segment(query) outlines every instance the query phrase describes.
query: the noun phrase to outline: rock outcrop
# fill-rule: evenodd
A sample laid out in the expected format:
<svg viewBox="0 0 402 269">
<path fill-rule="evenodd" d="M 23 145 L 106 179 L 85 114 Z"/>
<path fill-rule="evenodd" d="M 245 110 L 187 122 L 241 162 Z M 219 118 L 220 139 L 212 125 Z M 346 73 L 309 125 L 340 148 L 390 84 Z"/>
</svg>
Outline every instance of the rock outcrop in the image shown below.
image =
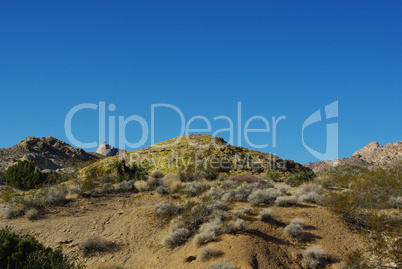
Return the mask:
<svg viewBox="0 0 402 269">
<path fill-rule="evenodd" d="M 116 147 L 110 145 L 103 141 L 96 151 L 96 153 L 107 157 L 112 156 L 119 155 L 127 151 L 123 149 L 114 148 Z"/>
<path fill-rule="evenodd" d="M 314 171 L 315 173 L 319 173 L 326 170 L 336 166 L 343 165 L 357 166 L 362 167 L 373 166 L 388 167 L 399 164 L 402 160 L 402 143 L 401 141 L 393 143 L 388 143 L 387 145 L 383 146 L 376 142 L 371 142 L 366 146 L 359 150 L 354 153 L 352 157 L 346 158 L 335 159 L 334 161 L 328 160 L 317 162 L 310 162 L 303 165 L 308 167 Z"/>
</svg>

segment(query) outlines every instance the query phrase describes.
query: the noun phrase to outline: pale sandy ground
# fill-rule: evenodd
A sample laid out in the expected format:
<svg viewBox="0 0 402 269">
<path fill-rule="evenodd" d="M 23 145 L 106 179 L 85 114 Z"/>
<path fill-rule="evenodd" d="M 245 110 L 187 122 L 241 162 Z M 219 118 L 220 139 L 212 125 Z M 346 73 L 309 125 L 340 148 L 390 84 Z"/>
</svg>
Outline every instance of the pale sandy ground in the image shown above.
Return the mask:
<svg viewBox="0 0 402 269">
<path fill-rule="evenodd" d="M 10 225 L 19 234 L 32 234 L 41 242 L 50 247 L 62 246 L 65 253 L 72 253 L 77 252 L 79 243 L 89 235 L 96 234 L 116 243 L 119 247 L 106 254 L 100 254 L 85 259 L 89 268 L 96 268 L 100 265 L 113 264 L 120 265 L 126 268 L 205 268 L 210 264 L 222 259 L 227 259 L 239 268 L 301 268 L 302 254 L 307 247 L 314 245 L 321 245 L 328 253 L 331 258 L 327 268 L 342 268 L 340 263 L 345 257 L 348 252 L 358 249 L 364 249 L 363 239 L 357 234 L 349 230 L 342 222 L 339 217 L 325 208 L 318 205 L 308 204 L 289 208 L 273 207 L 277 214 L 278 223 L 274 225 L 256 221 L 252 223 L 246 232 L 220 236 L 216 241 L 209 244 L 224 252 L 224 255 L 207 262 L 202 262 L 195 260 L 188 262 L 184 260 L 190 256 L 196 257 L 200 248 L 194 246 L 191 239 L 184 245 L 171 250 L 161 245 L 162 238 L 168 233 L 169 223 L 162 221 L 154 216 L 153 207 L 165 198 L 154 192 L 146 192 L 137 194 L 130 193 L 120 194 L 109 194 L 102 197 L 82 198 L 73 200 L 65 206 L 53 208 L 44 218 L 33 221 L 22 218 L 10 220 L 0 218 L 0 226 Z M 303 218 L 306 223 L 307 240 L 302 243 L 295 242 L 283 235 L 284 226 L 294 218 Z M 237 203 L 234 207 L 245 207 L 251 205 Z"/>
</svg>

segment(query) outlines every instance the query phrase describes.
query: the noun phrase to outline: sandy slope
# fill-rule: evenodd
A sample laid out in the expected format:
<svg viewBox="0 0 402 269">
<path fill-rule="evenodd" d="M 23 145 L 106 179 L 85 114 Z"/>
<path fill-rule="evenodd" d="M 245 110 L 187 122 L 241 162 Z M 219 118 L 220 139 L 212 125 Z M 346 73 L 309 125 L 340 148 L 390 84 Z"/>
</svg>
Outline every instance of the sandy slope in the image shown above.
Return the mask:
<svg viewBox="0 0 402 269">
<path fill-rule="evenodd" d="M 360 236 L 348 230 L 338 217 L 321 206 L 306 204 L 297 207 L 285 208 L 274 207 L 277 214 L 278 224 L 269 224 L 258 221 L 253 222 L 247 231 L 236 234 L 223 235 L 210 244 L 224 252 L 223 256 L 208 262 L 200 262 L 196 260 L 187 263 L 185 259 L 191 256 L 196 257 L 200 248 L 194 246 L 191 239 L 187 244 L 172 250 L 163 247 L 160 243 L 163 237 L 167 234 L 169 224 L 153 216 L 153 207 L 165 198 L 154 192 L 146 192 L 138 194 L 109 194 L 102 197 L 82 198 L 74 200 L 62 207 L 53 208 L 43 219 L 32 221 L 21 218 L 12 220 L 0 219 L 0 226 L 11 225 L 19 234 L 31 234 L 46 245 L 53 247 L 62 246 L 66 253 L 78 252 L 78 244 L 87 236 L 93 234 L 99 235 L 118 244 L 117 248 L 108 253 L 87 258 L 87 263 L 90 268 L 96 268 L 102 264 L 117 264 L 129 268 L 204 268 L 208 265 L 220 259 L 228 259 L 239 268 L 301 268 L 301 261 L 304 250 L 311 245 L 320 245 L 328 252 L 331 259 L 328 267 L 337 268 L 347 253 L 356 249 L 363 249 L 363 242 Z M 307 240 L 302 243 L 294 242 L 283 235 L 284 226 L 292 219 L 297 217 L 305 219 L 307 226 Z M 233 206 L 240 207 L 249 206 L 249 204 L 237 204 Z"/>
</svg>

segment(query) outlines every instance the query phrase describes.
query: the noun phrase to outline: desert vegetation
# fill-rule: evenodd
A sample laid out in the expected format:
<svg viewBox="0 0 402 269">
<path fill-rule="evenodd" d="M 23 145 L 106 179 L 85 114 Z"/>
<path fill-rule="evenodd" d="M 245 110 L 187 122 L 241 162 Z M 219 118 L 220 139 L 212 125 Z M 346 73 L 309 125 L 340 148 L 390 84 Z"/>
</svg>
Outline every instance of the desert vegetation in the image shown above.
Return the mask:
<svg viewBox="0 0 402 269">
<path fill-rule="evenodd" d="M 64 215 L 64 208 L 68 208 L 69 212 L 90 212 L 86 207 L 96 208 L 95 201 L 104 199 L 103 207 L 108 203 L 108 199 L 119 199 L 124 209 L 113 213 L 100 222 L 95 218 L 89 225 L 95 229 L 100 225 L 103 229 L 91 231 L 74 243 L 80 255 L 92 261 L 108 255 L 112 257 L 126 246 L 118 240 L 124 240 L 137 226 L 127 231 L 103 233 L 111 218 L 120 219 L 128 212 L 139 210 L 130 222 L 140 222 L 139 215 L 147 220 L 142 225 L 148 226 L 157 236 L 143 247 L 152 247 L 170 254 L 179 253 L 185 249 L 192 249 L 191 256 L 186 256 L 185 262 L 209 268 L 236 268 L 226 260 L 234 254 L 227 248 L 222 247 L 226 240 L 236 240 L 243 237 L 246 242 L 263 238 L 272 245 L 291 245 L 298 249 L 300 258 L 296 263 L 308 268 L 323 268 L 341 257 L 346 268 L 374 268 L 385 265 L 400 266 L 401 232 L 400 216 L 401 200 L 400 167 L 389 170 L 348 167 L 334 167 L 335 172 L 331 170 L 315 175 L 309 170 L 286 171 L 271 169 L 218 169 L 211 166 L 202 166 L 185 170 L 163 171 L 141 168 L 138 164 L 122 161 L 114 161 L 108 167 L 106 158 L 81 170 L 78 174 L 63 182 L 48 181 L 33 185 L 32 189 L 24 187 L 3 186 L 0 195 L 1 202 L 7 206 L 3 216 L 10 221 L 17 218 L 33 224 L 52 216 L 53 212 Z M 367 248 L 352 248 L 347 255 L 344 251 L 335 258 L 331 257 L 333 250 L 321 239 L 324 227 L 318 228 L 320 223 L 310 217 L 315 210 L 326 210 L 324 206 L 337 214 L 326 216 L 331 218 L 338 214 L 353 233 L 363 233 L 367 239 Z M 234 159 L 220 157 L 228 166 L 233 165 Z M 71 240 L 63 238 L 62 244 Z M 321 223 L 327 220 L 323 216 Z"/>
<path fill-rule="evenodd" d="M 0 229 L 0 264 L 1 268 L 6 268 L 15 269 L 19 268 L 42 269 L 42 268 L 49 269 L 54 268 L 77 269 L 86 268 L 75 256 L 69 258 L 63 255 L 61 249 L 54 249 L 45 247 L 32 236 L 26 239 L 24 239 L 17 235 L 8 227 L 4 227 Z"/>
</svg>

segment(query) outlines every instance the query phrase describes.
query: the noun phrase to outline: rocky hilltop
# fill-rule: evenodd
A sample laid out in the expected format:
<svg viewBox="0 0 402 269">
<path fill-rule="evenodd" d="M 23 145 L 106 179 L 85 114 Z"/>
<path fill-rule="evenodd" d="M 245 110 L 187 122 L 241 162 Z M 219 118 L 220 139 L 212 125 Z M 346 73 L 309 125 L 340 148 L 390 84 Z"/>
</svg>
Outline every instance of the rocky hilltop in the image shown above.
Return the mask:
<svg viewBox="0 0 402 269">
<path fill-rule="evenodd" d="M 81 149 L 75 148 L 64 142 L 53 137 L 45 137 L 37 138 L 32 136 L 25 139 L 13 147 L 0 149 L 0 170 L 4 170 L 9 166 L 19 160 L 26 160 L 36 164 L 40 170 L 56 170 L 61 168 L 66 165 L 71 161 L 87 161 L 102 158 L 99 155 L 86 152 Z"/>
<path fill-rule="evenodd" d="M 110 145 L 103 141 L 96 151 L 96 153 L 100 154 L 100 155 L 108 157 L 122 154 L 123 153 L 127 151 L 123 149 L 114 148 L 116 147 Z"/>
<path fill-rule="evenodd" d="M 308 167 L 316 173 L 322 172 L 336 166 L 343 165 L 357 166 L 361 167 L 374 166 L 389 167 L 398 164 L 402 161 L 402 141 L 393 143 L 389 143 L 383 146 L 376 142 L 372 142 L 368 144 L 368 145 L 357 151 L 351 157 L 347 158 L 344 157 L 333 161 L 328 160 L 317 162 L 310 162 L 303 165 Z"/>
</svg>

